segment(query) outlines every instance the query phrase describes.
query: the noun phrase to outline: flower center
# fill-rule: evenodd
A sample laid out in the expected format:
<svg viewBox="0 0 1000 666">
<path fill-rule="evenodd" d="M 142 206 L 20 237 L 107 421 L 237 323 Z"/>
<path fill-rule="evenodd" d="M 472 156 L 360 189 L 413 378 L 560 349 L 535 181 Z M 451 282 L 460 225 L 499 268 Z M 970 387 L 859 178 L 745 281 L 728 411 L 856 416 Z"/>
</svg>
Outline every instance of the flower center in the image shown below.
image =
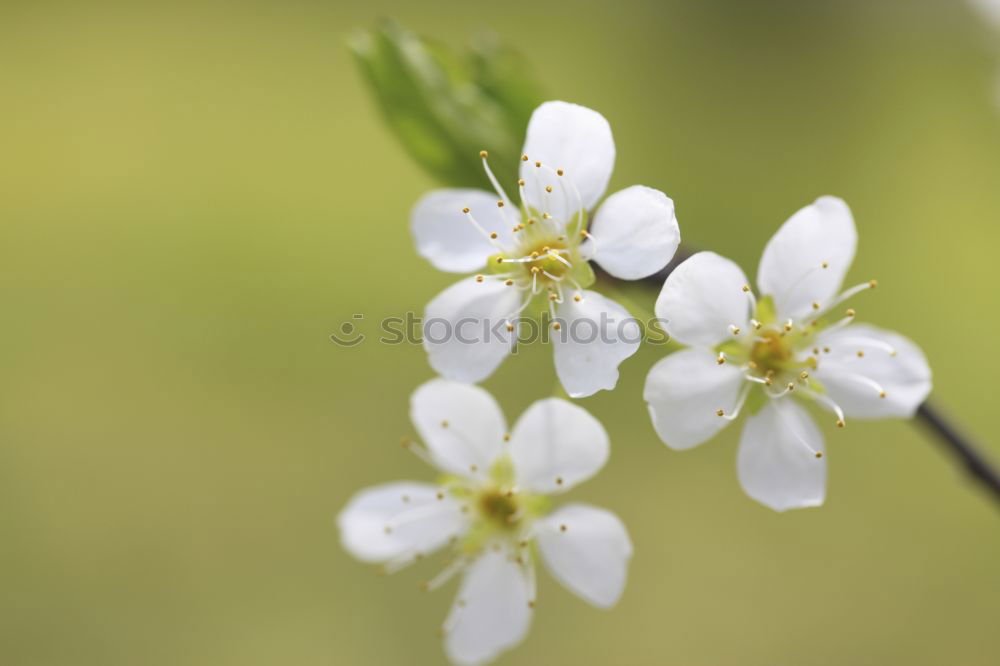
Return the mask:
<svg viewBox="0 0 1000 666">
<path fill-rule="evenodd" d="M 521 518 L 523 513 L 519 504 L 517 495 L 511 491 L 504 491 L 497 487 L 492 487 L 481 491 L 477 499 L 477 505 L 480 515 L 488 522 L 496 526 L 506 529 L 514 527 Z"/>
<path fill-rule="evenodd" d="M 794 369 L 800 365 L 794 358 L 794 350 L 789 338 L 776 330 L 762 331 L 750 349 L 749 359 L 752 364 L 751 368 L 766 376 L 771 376 L 785 371 Z"/>
<path fill-rule="evenodd" d="M 490 259 L 487 272 L 491 275 L 476 275 L 476 281 L 499 280 L 525 294 L 521 305 L 509 315 L 511 321 L 522 312 L 540 295 L 545 295 L 550 313 L 555 317 L 553 304 L 561 304 L 571 293 L 573 300 L 580 302 L 584 296 L 580 293 L 595 281 L 586 255 L 589 249 L 591 257 L 596 247 L 596 239 L 585 229 L 586 215 L 579 194 L 571 179 L 562 168 L 555 169 L 536 160 L 517 182 L 521 199 L 520 206 L 508 205 L 511 201 L 490 168 L 486 151 L 481 151 L 484 169 L 498 196 L 497 213 L 512 230 L 508 233 L 487 230 L 478 222 L 470 208 L 462 208 L 466 217 L 497 251 Z M 523 154 L 522 161 L 530 163 L 528 156 Z M 508 330 L 513 330 L 513 325 L 508 323 Z"/>
</svg>

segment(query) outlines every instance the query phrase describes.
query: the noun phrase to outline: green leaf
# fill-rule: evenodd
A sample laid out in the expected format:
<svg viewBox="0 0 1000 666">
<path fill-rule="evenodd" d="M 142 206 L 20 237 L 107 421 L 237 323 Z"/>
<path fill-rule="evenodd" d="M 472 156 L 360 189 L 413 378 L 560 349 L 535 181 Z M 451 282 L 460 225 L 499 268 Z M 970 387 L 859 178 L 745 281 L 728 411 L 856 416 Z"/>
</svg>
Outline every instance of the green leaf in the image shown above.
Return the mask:
<svg viewBox="0 0 1000 666">
<path fill-rule="evenodd" d="M 443 44 L 424 40 L 393 21 L 384 21 L 372 30 L 359 31 L 349 40 L 349 47 L 387 122 L 413 159 L 445 185 L 491 188 L 482 167 L 479 151 L 489 151 L 491 166 L 502 183 L 514 184 L 527 122 L 533 109 L 543 101 L 543 95 L 527 61 L 492 37 L 481 38 L 471 51 L 460 53 Z"/>
</svg>

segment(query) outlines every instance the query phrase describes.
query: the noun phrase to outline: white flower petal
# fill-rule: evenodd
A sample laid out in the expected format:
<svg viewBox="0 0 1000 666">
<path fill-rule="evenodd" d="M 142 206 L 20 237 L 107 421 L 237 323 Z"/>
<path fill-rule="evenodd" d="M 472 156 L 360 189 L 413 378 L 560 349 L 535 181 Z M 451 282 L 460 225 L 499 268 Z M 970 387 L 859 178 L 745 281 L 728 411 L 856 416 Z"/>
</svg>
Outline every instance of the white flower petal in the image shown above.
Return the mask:
<svg viewBox="0 0 1000 666">
<path fill-rule="evenodd" d="M 585 209 L 591 209 L 604 193 L 614 166 L 615 148 L 610 127 L 606 119 L 597 112 L 579 105 L 558 101 L 541 104 L 534 112 L 528 124 L 524 153 L 530 158 L 521 164 L 521 176 L 526 180 L 537 179 L 535 162 L 540 161 L 551 169 L 564 169 L 564 178 L 572 181 Z M 543 211 L 544 194 L 540 194 L 534 187 L 526 187 L 525 191 L 530 204 Z M 550 180 L 555 188 L 559 180 L 546 175 L 543 184 Z M 554 197 L 554 201 L 561 202 L 561 197 Z"/>
<path fill-rule="evenodd" d="M 507 318 L 516 313 L 521 301 L 521 294 L 516 288 L 507 286 L 500 280 L 488 278 L 481 283 L 470 277 L 452 285 L 437 295 L 427 306 L 423 325 L 423 343 L 431 365 L 438 373 L 447 378 L 470 383 L 478 382 L 489 376 L 510 353 L 516 340 L 517 331 L 511 332 L 506 331 Z"/>
<path fill-rule="evenodd" d="M 731 422 L 718 416 L 717 410 L 722 409 L 730 415 L 735 409 L 740 389 L 744 383 L 743 372 L 732 363 L 718 364 L 713 351 L 693 347 L 671 354 L 654 365 L 647 376 L 644 394 L 655 430 L 663 442 L 672 448 L 680 450 L 691 448 L 706 441 Z"/>
<path fill-rule="evenodd" d="M 365 562 L 383 562 L 409 554 L 415 556 L 428 554 L 446 544 L 450 538 L 465 529 L 466 520 L 457 501 L 447 495 L 438 500 L 439 488 L 431 484 L 402 481 L 367 488 L 356 494 L 338 516 L 337 521 L 344 548 L 355 557 Z"/>
<path fill-rule="evenodd" d="M 578 303 L 568 292 L 565 302 L 556 308 L 561 329 L 550 329 L 554 346 L 555 365 L 558 377 L 569 396 L 576 398 L 589 396 L 600 390 L 613 390 L 619 376 L 618 365 L 638 350 L 642 335 L 639 325 L 627 310 L 615 302 L 594 291 L 577 292 L 582 297 Z"/>
<path fill-rule="evenodd" d="M 503 449 L 506 423 L 498 404 L 488 392 L 478 387 L 442 379 L 434 379 L 420 386 L 411 397 L 411 419 L 433 459 L 442 470 L 465 476 L 481 476 L 487 473 Z"/>
<path fill-rule="evenodd" d="M 761 295 L 772 295 L 780 319 L 790 318 L 797 319 L 813 312 L 813 302 L 818 303 L 822 309 L 836 297 L 854 257 L 857 243 L 857 234 L 851 211 L 842 199 L 825 195 L 797 212 L 782 225 L 765 247 L 758 270 L 758 283 Z"/>
<path fill-rule="evenodd" d="M 813 421 L 803 408 L 788 398 L 774 399 L 758 413 L 746 421 L 739 445 L 737 466 L 740 483 L 746 493 L 755 500 L 777 511 L 784 511 L 788 509 L 820 506 L 824 502 L 826 477 L 826 457 L 816 457 L 816 452 L 823 452 L 823 438 Z"/>
<path fill-rule="evenodd" d="M 742 289 L 748 284 L 745 274 L 734 262 L 712 252 L 699 252 L 677 266 L 667 278 L 656 302 L 655 310 L 657 317 L 666 320 L 665 328 L 672 338 L 684 344 L 711 347 L 733 336 L 729 326 L 736 326 L 746 330 L 750 307 L 748 296 Z"/>
<path fill-rule="evenodd" d="M 819 356 L 819 366 L 811 373 L 826 390 L 828 397 L 837 403 L 849 417 L 866 419 L 889 418 L 910 418 L 931 391 L 931 371 L 923 353 L 917 345 L 900 334 L 863 324 L 855 324 L 818 338 L 817 345 L 831 349 Z M 885 392 L 885 398 L 879 398 L 880 390 Z"/>
<path fill-rule="evenodd" d="M 636 185 L 617 192 L 608 197 L 598 210 L 590 229 L 596 242 L 595 260 L 610 274 L 621 279 L 634 280 L 648 276 L 665 267 L 672 258 L 680 242 L 680 230 L 676 219 L 672 200 L 660 191 L 647 187 Z"/>
<path fill-rule="evenodd" d="M 531 592 L 525 573 L 506 551 L 487 548 L 465 573 L 455 602 L 446 621 L 445 651 L 451 661 L 462 666 L 472 666 L 486 663 L 524 639 L 530 625 L 532 611 L 529 605 Z"/>
<path fill-rule="evenodd" d="M 579 504 L 569 504 L 536 523 L 536 538 L 542 558 L 552 575 L 567 588 L 596 607 L 609 608 L 617 602 L 623 591 L 627 575 L 627 569 L 633 550 L 626 528 L 615 514 L 600 508 Z"/>
<path fill-rule="evenodd" d="M 518 486 L 537 493 L 550 494 L 563 491 L 594 476 L 604 465 L 609 455 L 609 442 L 607 433 L 599 421 L 583 408 L 557 397 L 536 401 L 520 418 L 514 426 L 510 443 L 510 450 Z"/>
<path fill-rule="evenodd" d="M 497 195 L 483 191 L 468 189 L 443 189 L 430 192 L 419 200 L 411 213 L 411 227 L 418 253 L 441 271 L 468 273 L 484 267 L 489 257 L 497 252 L 494 247 L 463 213 L 463 208 L 468 207 L 478 223 L 487 233 L 496 232 L 504 238 L 510 224 L 506 223 L 497 206 Z"/>
</svg>

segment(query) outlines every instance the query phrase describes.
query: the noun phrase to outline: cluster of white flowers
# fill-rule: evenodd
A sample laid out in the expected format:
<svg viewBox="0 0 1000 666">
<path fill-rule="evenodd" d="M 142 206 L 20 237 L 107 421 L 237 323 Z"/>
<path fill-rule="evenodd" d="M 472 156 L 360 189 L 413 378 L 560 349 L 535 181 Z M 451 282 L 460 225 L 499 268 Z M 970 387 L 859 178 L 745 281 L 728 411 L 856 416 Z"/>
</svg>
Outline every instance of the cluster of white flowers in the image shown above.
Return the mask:
<svg viewBox="0 0 1000 666">
<path fill-rule="evenodd" d="M 448 659 L 457 664 L 482 664 L 519 642 L 527 633 L 535 603 L 536 560 L 540 560 L 558 581 L 596 607 L 611 608 L 622 594 L 633 546 L 622 522 L 609 511 L 575 503 L 552 509 L 550 498 L 595 475 L 609 458 L 609 439 L 602 425 L 584 409 L 557 397 L 535 402 L 509 432 L 496 401 L 475 383 L 488 377 L 514 348 L 523 312 L 549 312 L 554 330 L 585 320 L 603 333 L 585 340 L 553 335 L 556 374 L 570 397 L 584 397 L 616 386 L 619 364 L 638 350 L 637 325 L 622 306 L 587 288 L 594 283 L 591 259 L 614 278 L 633 280 L 653 275 L 669 263 L 681 241 L 672 201 L 657 190 L 635 185 L 610 196 L 589 220 L 610 179 L 615 152 L 609 123 L 595 111 L 563 102 L 549 102 L 536 109 L 528 127 L 515 206 L 480 154 L 496 194 L 470 190 L 436 190 L 415 206 L 411 225 L 419 253 L 443 271 L 476 274 L 446 289 L 428 304 L 425 321 L 499 328 L 502 334 L 473 341 L 455 335 L 424 340 L 431 366 L 444 377 L 419 386 L 411 400 L 411 418 L 422 442 L 403 440 L 406 447 L 441 473 L 436 483 L 395 482 L 363 490 L 350 501 L 337 520 L 345 549 L 359 559 L 394 571 L 444 548 L 450 553 L 442 571 L 424 584 L 430 590 L 461 573 L 459 592 L 442 628 Z M 739 444 L 738 477 L 748 496 L 777 511 L 821 505 L 825 494 L 826 464 L 822 434 L 799 402 L 813 403 L 833 414 L 831 421 L 911 416 L 931 390 L 930 369 L 918 346 L 900 335 L 855 323 L 855 310 L 841 308 L 849 297 L 877 285 L 874 280 L 840 291 L 857 246 L 856 226 L 845 202 L 825 196 L 790 217 L 766 246 L 758 271 L 759 299 L 738 265 L 709 251 L 695 254 L 669 274 L 654 308 L 672 339 L 689 347 L 668 356 L 650 369 L 644 394 L 656 433 L 670 448 L 686 449 L 706 441 L 745 411 L 749 413 Z"/>
</svg>

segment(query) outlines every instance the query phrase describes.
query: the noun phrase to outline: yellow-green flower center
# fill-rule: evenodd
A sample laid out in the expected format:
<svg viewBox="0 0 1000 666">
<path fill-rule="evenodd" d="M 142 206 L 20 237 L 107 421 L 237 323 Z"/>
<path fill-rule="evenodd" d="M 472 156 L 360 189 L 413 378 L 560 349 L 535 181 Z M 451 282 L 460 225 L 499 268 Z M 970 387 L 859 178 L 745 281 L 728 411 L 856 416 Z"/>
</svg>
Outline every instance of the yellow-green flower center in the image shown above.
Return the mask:
<svg viewBox="0 0 1000 666">
<path fill-rule="evenodd" d="M 479 492 L 476 502 L 479 513 L 483 520 L 501 529 L 509 529 L 514 527 L 523 515 L 519 502 L 519 496 L 512 491 L 505 491 L 498 487 L 489 487 Z"/>
</svg>

